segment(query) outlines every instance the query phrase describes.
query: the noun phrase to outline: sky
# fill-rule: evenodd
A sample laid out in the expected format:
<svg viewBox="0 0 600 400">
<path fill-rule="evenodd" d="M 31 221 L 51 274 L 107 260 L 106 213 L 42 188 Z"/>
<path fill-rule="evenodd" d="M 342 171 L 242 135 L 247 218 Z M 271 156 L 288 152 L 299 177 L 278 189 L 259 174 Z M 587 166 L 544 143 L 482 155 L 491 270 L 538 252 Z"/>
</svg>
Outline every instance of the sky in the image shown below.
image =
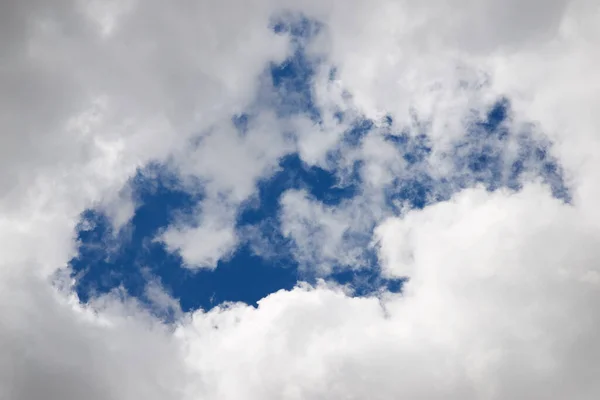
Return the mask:
<svg viewBox="0 0 600 400">
<path fill-rule="evenodd" d="M 319 0 L 186 1 L 132 0 L 10 0 L 0 5 L 0 314 L 0 398 L 9 400 L 242 399 L 597 399 L 600 394 L 600 343 L 600 267 L 599 156 L 600 58 L 599 5 L 594 0 L 508 1 Z"/>
</svg>

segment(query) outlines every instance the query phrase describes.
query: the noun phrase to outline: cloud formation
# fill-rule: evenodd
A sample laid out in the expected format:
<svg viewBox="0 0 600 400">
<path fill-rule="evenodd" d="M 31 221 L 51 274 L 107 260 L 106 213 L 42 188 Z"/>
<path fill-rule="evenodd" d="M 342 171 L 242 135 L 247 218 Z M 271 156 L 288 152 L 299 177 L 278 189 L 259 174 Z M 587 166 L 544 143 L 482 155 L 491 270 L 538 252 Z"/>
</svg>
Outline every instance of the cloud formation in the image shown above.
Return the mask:
<svg viewBox="0 0 600 400">
<path fill-rule="evenodd" d="M 600 98 L 598 8 L 593 0 L 505 2 L 458 0 L 453 2 L 373 1 L 200 1 L 48 2 L 8 1 L 0 7 L 1 55 L 0 152 L 0 397 L 12 400 L 41 398 L 54 399 L 391 399 L 400 397 L 430 399 L 595 399 L 599 397 L 600 347 L 595 339 L 599 328 L 600 280 L 597 243 L 600 238 L 598 135 Z M 213 268 L 239 245 L 236 216 L 256 195 L 258 182 L 274 175 L 283 156 L 297 153 L 306 166 L 317 166 L 358 187 L 353 196 L 329 205 L 295 188 L 281 195 L 279 218 L 283 234 L 293 241 L 296 260 L 326 276 L 335 268 L 380 268 L 383 276 L 408 278 L 400 294 L 383 291 L 368 297 L 354 297 L 348 289 L 328 281 L 270 294 L 255 307 L 240 303 L 184 313 L 156 280 L 147 290 L 157 308 L 175 317 L 166 322 L 120 290 L 82 304 L 72 291 L 73 279 L 64 268 L 76 252 L 75 231 L 81 213 L 92 207 L 104 209 L 117 228 L 126 225 L 136 205 L 127 190 L 127 180 L 150 161 L 164 163 L 180 176 L 182 188 L 203 194 L 194 216 L 171 225 L 157 239 L 182 256 L 188 268 Z M 270 66 L 282 63 L 298 49 L 291 34 L 271 29 L 280 20 L 318 20 L 318 29 L 302 45 L 315 73 L 308 80 L 312 112 L 277 112 L 281 94 L 264 75 Z M 517 183 L 477 174 L 457 163 L 456 148 L 485 148 L 489 156 L 522 163 Z M 502 123 L 509 139 L 473 138 L 473 127 L 503 98 L 511 106 Z M 420 204 L 395 204 L 389 191 L 421 175 L 431 178 L 431 188 Z M 522 157 L 522 132 L 535 151 L 543 142 L 543 157 Z M 243 130 L 232 121 L 246 111 L 252 116 Z M 364 249 L 377 252 L 378 266 L 365 261 Z M 366 119 L 373 125 L 357 134 L 352 128 Z"/>
</svg>

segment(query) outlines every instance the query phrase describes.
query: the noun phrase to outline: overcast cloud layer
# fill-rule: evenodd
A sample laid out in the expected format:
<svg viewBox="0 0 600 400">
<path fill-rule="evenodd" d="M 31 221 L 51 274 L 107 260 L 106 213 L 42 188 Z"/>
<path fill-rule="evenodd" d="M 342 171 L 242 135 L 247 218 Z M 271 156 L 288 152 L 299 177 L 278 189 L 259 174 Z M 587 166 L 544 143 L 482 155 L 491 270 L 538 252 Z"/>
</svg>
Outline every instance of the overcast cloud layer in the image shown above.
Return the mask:
<svg viewBox="0 0 600 400">
<path fill-rule="evenodd" d="M 596 0 L 508 1 L 318 0 L 194 1 L 7 0 L 0 5 L 0 398 L 9 400 L 142 399 L 596 399 L 600 397 L 600 265 L 600 185 L 600 74 L 600 8 Z M 184 313 L 157 281 L 147 287 L 156 309 L 150 309 L 120 290 L 82 304 L 76 297 L 67 265 L 76 254 L 76 227 L 85 209 L 102 209 L 117 230 L 127 224 L 138 205 L 126 185 L 139 169 L 155 161 L 175 172 L 184 190 L 203 195 L 192 214 L 175 222 L 154 239 L 182 257 L 185 269 L 213 269 L 250 235 L 235 228 L 237 215 L 257 194 L 257 184 L 276 173 L 281 157 L 297 153 L 306 165 L 320 167 L 357 186 L 355 195 L 327 205 L 300 188 L 287 191 L 279 198 L 281 234 L 291 243 L 294 261 L 325 279 L 315 286 L 299 283 L 296 289 L 276 292 L 261 300 L 257 308 L 241 303 Z M 523 134 L 555 160 L 568 195 L 557 195 L 557 182 L 542 175 L 540 161 L 525 161 L 517 183 L 495 182 L 461 168 L 456 149 L 484 148 L 506 160 L 519 160 Z M 315 113 L 290 111 L 295 100 L 277 91 L 264 71 L 291 56 L 301 46 L 314 73 L 309 87 Z M 378 267 L 383 277 L 408 278 L 400 294 L 380 290 L 376 296 L 360 297 L 326 279 L 334 269 L 358 270 Z M 388 188 L 424 174 L 436 182 L 423 206 L 390 203 Z M 499 101 L 509 105 L 501 128 L 514 134 L 501 142 L 472 136 L 473 129 Z M 389 136 L 426 137 L 428 149 L 423 162 L 413 163 Z M 366 119 L 373 125 L 352 144 L 347 133 Z M 231 119 L 244 113 L 253 115 L 242 135 Z M 305 26 L 300 38 L 277 26 Z M 158 316 L 167 308 L 175 318 L 166 322 Z M 269 251 L 254 237 L 255 253 Z"/>
</svg>

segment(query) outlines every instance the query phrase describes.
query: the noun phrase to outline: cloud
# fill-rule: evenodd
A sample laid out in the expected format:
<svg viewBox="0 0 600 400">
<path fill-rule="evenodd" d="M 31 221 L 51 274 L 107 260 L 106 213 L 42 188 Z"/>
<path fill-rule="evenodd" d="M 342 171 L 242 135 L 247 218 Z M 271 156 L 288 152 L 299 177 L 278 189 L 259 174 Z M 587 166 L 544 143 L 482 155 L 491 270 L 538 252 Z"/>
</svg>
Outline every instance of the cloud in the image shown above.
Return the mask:
<svg viewBox="0 0 600 400">
<path fill-rule="evenodd" d="M 598 10 L 593 1 L 503 3 L 489 2 L 340 1 L 279 3 L 264 0 L 256 3 L 158 2 L 99 3 L 62 0 L 50 5 L 40 1 L 5 3 L 1 11 L 2 55 L 0 114 L 0 333 L 0 397 L 10 399 L 130 399 L 320 399 L 324 398 L 597 399 L 600 272 L 597 265 L 600 215 L 597 209 L 598 156 Z M 326 206 L 297 190 L 281 197 L 283 231 L 295 241 L 297 257 L 313 267 L 358 259 L 342 239 L 347 232 L 365 235 L 376 248 L 385 275 L 408 278 L 400 295 L 384 292 L 372 297 L 353 297 L 331 282 L 273 293 L 254 307 L 239 303 L 184 314 L 158 284 L 149 285 L 146 294 L 159 309 L 177 317 L 169 324 L 146 312 L 137 301 L 118 291 L 83 304 L 73 295 L 69 279 L 49 280 L 75 254 L 75 230 L 80 213 L 91 207 L 105 207 L 118 227 L 132 211 L 124 186 L 139 167 L 156 160 L 170 162 L 186 183 L 201 181 L 203 198 L 192 221 L 178 221 L 161 237 L 194 266 L 212 267 L 238 244 L 235 222 L 239 207 L 256 193 L 256 182 L 274 172 L 282 155 L 297 151 L 307 164 L 320 166 L 344 179 L 358 179 L 357 198 Z M 505 129 L 550 140 L 547 150 L 563 170 L 571 199 L 558 198 L 541 179 L 525 174 L 518 188 L 467 188 L 479 182 L 474 176 L 421 207 L 390 207 L 385 188 L 422 173 L 437 178 L 458 173 L 446 156 L 466 135 L 473 115 L 484 115 L 501 97 L 509 100 L 512 110 Z M 286 7 L 319 21 L 322 27 L 307 51 L 321 62 L 310 89 L 321 115 L 279 116 L 262 110 L 244 134 L 232 126 L 231 118 L 253 107 L 264 68 L 289 56 L 289 40 L 268 28 Z M 424 133 L 430 141 L 425 163 L 416 172 L 398 147 L 386 139 L 386 116 L 394 129 L 414 138 Z M 355 121 L 367 119 L 375 125 L 354 145 L 343 141 Z M 349 172 L 358 164 L 358 178 Z"/>
<path fill-rule="evenodd" d="M 543 185 L 531 185 L 519 193 L 497 192 L 493 194 L 481 189 L 466 190 L 451 200 L 387 221 L 378 228 L 383 266 L 392 275 L 409 277 L 401 295 L 385 295 L 381 298 L 351 298 L 337 289 L 324 286 L 279 292 L 262 300 L 258 309 L 239 304 L 194 315 L 192 325 L 182 330 L 192 329 L 190 362 L 204 374 L 213 378 L 213 398 L 366 398 L 386 399 L 407 396 L 413 398 L 562 398 L 568 396 L 593 399 L 599 389 L 593 377 L 598 349 L 594 339 L 599 322 L 595 306 L 600 295 L 595 245 L 600 232 L 575 208 L 554 198 Z"/>
<path fill-rule="evenodd" d="M 186 372 L 179 361 L 179 347 L 168 328 L 137 309 L 127 298 L 115 297 L 83 308 L 70 293 L 57 293 L 48 279 L 75 254 L 75 231 L 79 216 L 87 207 L 102 206 L 119 226 L 131 215 L 131 204 L 121 190 L 137 168 L 151 161 L 163 160 L 187 145 L 190 138 L 223 120 L 227 120 L 251 98 L 259 75 L 268 62 L 284 58 L 288 43 L 268 30 L 271 10 L 258 3 L 249 9 L 234 2 L 216 7 L 204 2 L 169 5 L 155 1 L 105 4 L 63 0 L 54 3 L 9 1 L 1 5 L 2 55 L 0 116 L 0 238 L 2 245 L 0 260 L 0 346 L 4 355 L 0 365 L 0 397 L 13 400 L 29 398 L 72 399 L 180 398 Z"/>
<path fill-rule="evenodd" d="M 52 399 L 75 399 L 79 398 L 100 399 L 112 398 L 119 399 L 142 396 L 151 399 L 181 398 L 181 389 L 185 381 L 186 370 L 182 368 L 179 344 L 166 327 L 139 311 L 135 305 L 118 297 L 107 297 L 97 305 L 97 313 L 81 307 L 75 299 L 56 292 L 47 281 L 26 272 L 24 268 L 10 273 L 2 272 L 0 305 L 2 326 L 0 333 L 0 345 L 4 355 L 0 363 L 0 397 L 8 399 L 47 398 Z"/>
<path fill-rule="evenodd" d="M 242 205 L 256 195 L 256 186 L 259 180 L 267 178 L 277 170 L 279 159 L 294 149 L 294 143 L 285 137 L 283 128 L 270 113 L 265 112 L 249 123 L 245 132 L 240 132 L 230 123 L 216 129 L 201 137 L 198 145 L 177 158 L 175 162 L 184 182 L 193 177 L 191 185 L 195 185 L 198 179 L 201 183 L 202 192 L 204 196 L 191 220 L 179 221 L 177 225 L 169 227 L 160 237 L 171 250 L 179 252 L 189 268 L 215 268 L 219 260 L 231 254 L 238 243 L 237 233 L 235 229 L 238 211 Z"/>
</svg>

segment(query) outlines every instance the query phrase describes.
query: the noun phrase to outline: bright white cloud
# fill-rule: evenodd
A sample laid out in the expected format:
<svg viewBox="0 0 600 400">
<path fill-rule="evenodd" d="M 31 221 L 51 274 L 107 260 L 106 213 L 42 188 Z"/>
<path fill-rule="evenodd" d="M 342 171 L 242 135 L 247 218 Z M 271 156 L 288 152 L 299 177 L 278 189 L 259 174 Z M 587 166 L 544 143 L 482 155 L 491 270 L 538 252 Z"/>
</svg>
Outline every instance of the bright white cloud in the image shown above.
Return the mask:
<svg viewBox="0 0 600 400">
<path fill-rule="evenodd" d="M 403 295 L 386 295 L 380 298 L 350 299 L 343 293 L 327 287 L 280 292 L 263 299 L 258 309 L 240 305 L 195 314 L 191 325 L 182 328 L 191 344 L 188 362 L 209 378 L 207 398 L 366 398 L 387 399 L 407 396 L 411 398 L 522 399 L 537 397 L 560 399 L 569 396 L 585 399 L 596 397 L 599 387 L 594 377 L 599 349 L 594 338 L 599 324 L 596 307 L 600 294 L 596 245 L 600 232 L 578 209 L 552 198 L 545 187 L 533 184 L 517 194 L 498 192 L 492 195 L 481 189 L 468 190 L 450 201 L 409 213 L 402 219 L 390 219 L 378 229 L 384 268 L 391 274 L 410 278 Z"/>
<path fill-rule="evenodd" d="M 498 2 L 335 1 L 273 2 L 142 2 L 106 3 L 63 0 L 51 3 L 33 0 L 5 2 L 1 7 L 0 188 L 0 397 L 10 399 L 131 399 L 322 399 L 327 398 L 594 399 L 598 398 L 600 274 L 597 263 L 600 217 L 597 207 L 599 77 L 598 8 L 594 1 Z M 329 168 L 327 152 L 344 146 L 338 142 L 349 122 L 337 124 L 331 115 L 339 109 L 354 117 L 362 114 L 377 120 L 389 113 L 398 129 L 415 133 L 415 119 L 425 122 L 433 143 L 432 172 L 448 168 L 437 156 L 465 132 L 466 117 L 488 108 L 500 95 L 509 98 L 513 110 L 511 130 L 531 122 L 534 134 L 547 135 L 554 143 L 552 150 L 565 170 L 573 197 L 570 205 L 554 198 L 544 185 L 529 181 L 519 193 L 471 189 L 457 194 L 448 201 L 391 217 L 385 209 L 382 191 L 391 179 L 406 172 L 402 161 L 382 139 L 378 127 L 355 149 L 343 149 L 340 165 L 345 169 L 357 159 L 365 163 L 360 199 L 329 208 L 296 191 L 282 197 L 284 232 L 295 240 L 298 258 L 314 264 L 357 258 L 342 240 L 346 232 L 370 234 L 373 224 L 382 268 L 387 275 L 410 277 L 402 295 L 382 294 L 380 298 L 355 298 L 327 285 L 278 292 L 263 299 L 257 309 L 239 303 L 182 316 L 174 328 L 143 312 L 130 298 L 113 294 L 84 307 L 72 296 L 68 282 L 54 287 L 47 279 L 74 254 L 74 232 L 80 211 L 101 203 L 119 226 L 132 212 L 122 187 L 138 167 L 152 160 L 170 160 L 182 175 L 201 179 L 205 196 L 194 219 L 171 226 L 162 238 L 193 266 L 212 266 L 235 247 L 238 239 L 233 228 L 238 207 L 255 194 L 256 181 L 273 173 L 282 154 L 299 149 L 305 162 Z M 325 119 L 320 127 L 299 119 L 282 121 L 261 111 L 258 124 L 240 136 L 228 121 L 255 99 L 259 75 L 270 60 L 282 60 L 288 52 L 286 38 L 269 32 L 269 21 L 287 7 L 323 21 L 323 33 L 310 50 L 326 57 L 321 77 L 314 80 L 314 92 Z M 158 284 L 148 286 L 147 294 L 161 309 L 181 312 Z M 336 82 L 325 80 L 329 65 L 337 68 Z M 292 143 L 283 133 L 291 126 L 298 132 Z"/>
</svg>

